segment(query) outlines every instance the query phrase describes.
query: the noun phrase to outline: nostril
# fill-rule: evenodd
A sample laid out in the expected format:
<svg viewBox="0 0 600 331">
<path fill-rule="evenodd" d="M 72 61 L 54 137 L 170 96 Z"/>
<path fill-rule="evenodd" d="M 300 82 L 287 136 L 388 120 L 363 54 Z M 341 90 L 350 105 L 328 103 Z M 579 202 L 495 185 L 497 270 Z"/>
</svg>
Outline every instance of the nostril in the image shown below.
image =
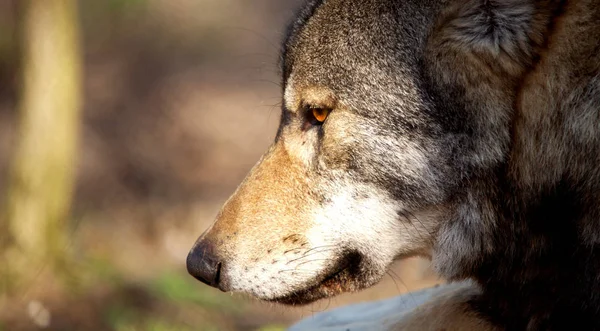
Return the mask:
<svg viewBox="0 0 600 331">
<path fill-rule="evenodd" d="M 216 270 L 215 278 L 213 279 L 213 283 L 210 285 L 217 288 L 220 281 L 221 272 L 222 264 L 220 261 L 217 265 Z"/>
</svg>

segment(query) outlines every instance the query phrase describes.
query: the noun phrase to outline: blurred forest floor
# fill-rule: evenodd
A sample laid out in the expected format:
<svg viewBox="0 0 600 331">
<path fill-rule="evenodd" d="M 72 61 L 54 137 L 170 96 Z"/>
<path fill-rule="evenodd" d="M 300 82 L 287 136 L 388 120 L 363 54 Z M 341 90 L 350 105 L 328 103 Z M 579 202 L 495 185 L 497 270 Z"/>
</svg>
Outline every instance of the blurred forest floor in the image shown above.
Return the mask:
<svg viewBox="0 0 600 331">
<path fill-rule="evenodd" d="M 280 93 L 277 60 L 282 31 L 300 1 L 262 0 L 80 0 L 84 69 L 84 108 L 76 178 L 76 188 L 70 223 L 69 248 L 76 258 L 66 279 L 58 280 L 49 275 L 44 265 L 31 265 L 31 274 L 36 280 L 31 287 L 13 297 L 0 297 L 0 330 L 278 330 L 307 315 L 347 303 L 384 298 L 437 283 L 424 261 L 410 260 L 399 263 L 379 285 L 357 294 L 343 296 L 304 307 L 291 308 L 262 303 L 239 295 L 229 296 L 195 281 L 185 270 L 185 258 L 194 241 L 212 221 L 221 205 L 273 139 L 279 118 Z M 0 0 L 0 199 L 5 199 L 9 163 L 14 152 L 19 63 L 16 0 Z"/>
</svg>

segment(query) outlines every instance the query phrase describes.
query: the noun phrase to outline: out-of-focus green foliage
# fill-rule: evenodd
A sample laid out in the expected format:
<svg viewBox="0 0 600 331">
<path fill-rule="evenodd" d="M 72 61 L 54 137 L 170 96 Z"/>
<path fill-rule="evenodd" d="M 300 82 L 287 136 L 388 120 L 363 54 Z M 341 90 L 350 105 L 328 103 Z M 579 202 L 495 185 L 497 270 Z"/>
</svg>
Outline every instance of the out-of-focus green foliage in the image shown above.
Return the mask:
<svg viewBox="0 0 600 331">
<path fill-rule="evenodd" d="M 139 311 L 134 308 L 120 305 L 116 305 L 109 308 L 107 314 L 107 321 L 109 326 L 116 331 L 189 331 L 198 330 L 197 326 L 191 327 L 193 326 L 182 324 L 182 323 L 155 316 L 150 316 Z M 211 325 L 205 325 L 200 329 L 205 330 L 217 330 L 219 329 Z"/>
<path fill-rule="evenodd" d="M 238 313 L 243 311 L 244 305 L 228 296 L 219 295 L 215 290 L 204 286 L 200 290 L 196 281 L 190 277 L 178 273 L 168 272 L 155 279 L 151 284 L 151 289 L 154 294 L 162 298 L 179 302 L 184 302 L 193 303 L 202 307 L 212 309 L 217 309 L 221 311 L 227 311 L 233 313 Z"/>
</svg>

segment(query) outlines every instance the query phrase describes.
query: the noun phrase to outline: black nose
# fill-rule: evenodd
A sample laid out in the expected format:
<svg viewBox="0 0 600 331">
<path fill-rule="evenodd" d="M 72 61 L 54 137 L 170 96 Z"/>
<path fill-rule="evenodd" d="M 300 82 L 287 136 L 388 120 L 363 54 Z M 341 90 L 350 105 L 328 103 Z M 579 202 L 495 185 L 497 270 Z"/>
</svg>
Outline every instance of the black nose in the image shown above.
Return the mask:
<svg viewBox="0 0 600 331">
<path fill-rule="evenodd" d="M 186 264 L 188 272 L 197 279 L 202 282 L 213 287 L 219 287 L 220 274 L 221 270 L 221 263 L 214 253 L 214 249 L 208 241 L 204 240 L 196 244 L 188 254 Z"/>
</svg>

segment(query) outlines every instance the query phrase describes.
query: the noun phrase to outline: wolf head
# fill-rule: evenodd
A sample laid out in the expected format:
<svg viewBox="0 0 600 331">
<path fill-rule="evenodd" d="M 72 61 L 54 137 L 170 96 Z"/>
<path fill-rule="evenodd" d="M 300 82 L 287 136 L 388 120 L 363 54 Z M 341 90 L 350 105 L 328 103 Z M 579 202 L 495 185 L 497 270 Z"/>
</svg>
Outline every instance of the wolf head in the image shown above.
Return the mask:
<svg viewBox="0 0 600 331">
<path fill-rule="evenodd" d="M 507 157 L 511 116 L 516 87 L 541 39 L 533 30 L 545 24 L 545 16 L 537 16 L 535 7 L 521 1 L 459 1 L 455 4 L 442 1 L 348 0 L 312 0 L 305 5 L 289 28 L 281 59 L 283 93 L 281 121 L 275 141 L 221 210 L 214 224 L 198 240 L 188 256 L 187 265 L 191 274 L 202 281 L 225 291 L 245 292 L 262 299 L 287 303 L 305 303 L 326 297 L 371 286 L 382 278 L 390 264 L 397 258 L 414 255 L 433 256 L 448 274 L 455 272 L 443 262 L 451 255 L 453 261 L 466 260 L 472 250 L 485 251 L 485 243 L 474 239 L 486 229 L 474 221 L 466 234 L 463 224 L 457 229 L 454 220 L 462 217 L 481 218 L 486 207 L 479 205 L 469 188 L 481 179 L 492 180 Z"/>
</svg>

